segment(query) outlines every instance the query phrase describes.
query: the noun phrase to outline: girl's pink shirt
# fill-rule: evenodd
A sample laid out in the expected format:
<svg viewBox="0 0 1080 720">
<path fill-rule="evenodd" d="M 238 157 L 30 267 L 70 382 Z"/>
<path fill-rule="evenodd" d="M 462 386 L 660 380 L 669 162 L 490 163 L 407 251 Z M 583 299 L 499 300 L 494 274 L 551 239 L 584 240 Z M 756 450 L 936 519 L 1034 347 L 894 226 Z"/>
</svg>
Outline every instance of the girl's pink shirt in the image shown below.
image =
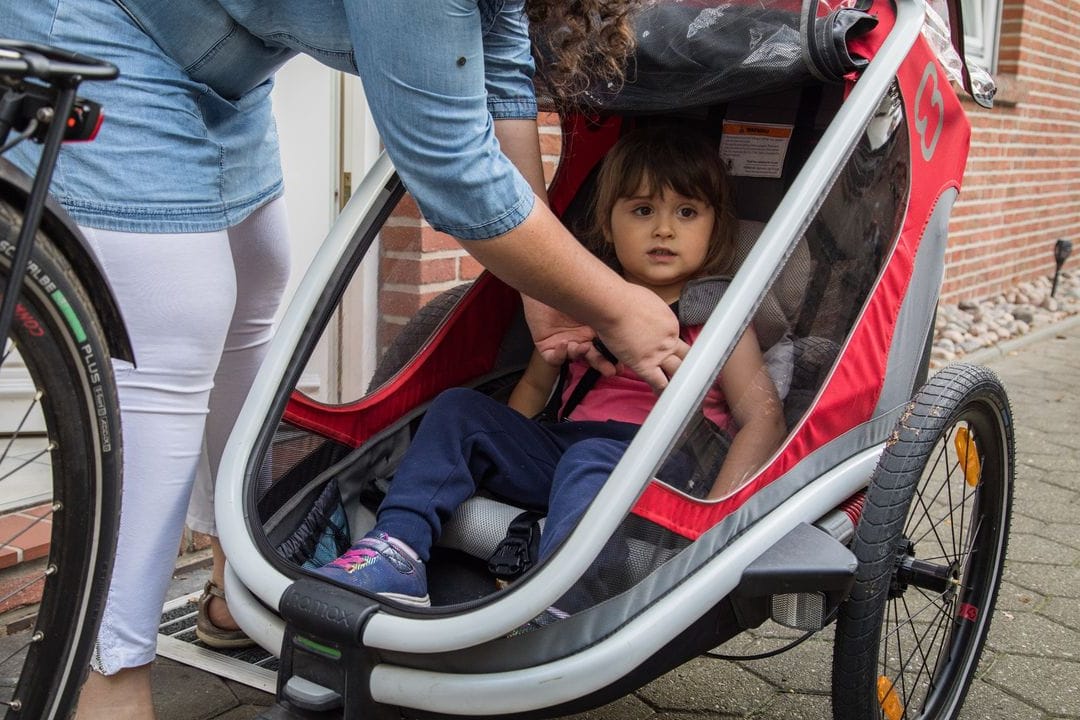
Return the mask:
<svg viewBox="0 0 1080 720">
<path fill-rule="evenodd" d="M 640 425 L 655 404 L 657 397 L 647 383 L 623 365 L 619 363 L 615 376 L 601 377 L 571 413 L 569 419 L 576 421 L 603 421 L 612 420 Z M 703 407 L 705 416 L 724 431 L 735 432 L 735 424 L 720 388 L 718 378 L 706 395 Z M 563 390 L 562 404 L 565 405 L 574 389 L 588 369 L 588 364 L 583 360 L 570 363 L 568 379 Z M 701 326 L 683 326 L 680 335 L 689 344 L 693 344 L 700 332 Z"/>
</svg>

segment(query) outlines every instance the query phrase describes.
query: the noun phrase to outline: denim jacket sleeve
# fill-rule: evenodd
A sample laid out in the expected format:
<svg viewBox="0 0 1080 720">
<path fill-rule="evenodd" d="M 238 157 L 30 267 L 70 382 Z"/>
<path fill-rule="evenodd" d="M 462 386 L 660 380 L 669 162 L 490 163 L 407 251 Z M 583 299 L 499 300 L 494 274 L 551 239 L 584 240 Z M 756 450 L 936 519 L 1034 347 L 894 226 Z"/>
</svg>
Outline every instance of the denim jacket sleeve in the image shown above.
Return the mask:
<svg viewBox="0 0 1080 720">
<path fill-rule="evenodd" d="M 536 108 L 532 85 L 532 63 L 523 0 L 349 0 L 344 5 L 358 68 L 371 111 L 388 153 L 431 226 L 464 240 L 486 239 L 503 234 L 518 226 L 532 210 L 535 197 L 527 182 L 501 151 L 494 134 L 494 118 L 535 118 Z"/>
<path fill-rule="evenodd" d="M 488 94 L 488 109 L 494 119 L 533 119 L 538 115 L 533 82 L 534 67 L 528 22 L 524 12 L 524 0 L 481 0 L 480 4 L 484 35 L 483 34 L 486 89 Z"/>
</svg>

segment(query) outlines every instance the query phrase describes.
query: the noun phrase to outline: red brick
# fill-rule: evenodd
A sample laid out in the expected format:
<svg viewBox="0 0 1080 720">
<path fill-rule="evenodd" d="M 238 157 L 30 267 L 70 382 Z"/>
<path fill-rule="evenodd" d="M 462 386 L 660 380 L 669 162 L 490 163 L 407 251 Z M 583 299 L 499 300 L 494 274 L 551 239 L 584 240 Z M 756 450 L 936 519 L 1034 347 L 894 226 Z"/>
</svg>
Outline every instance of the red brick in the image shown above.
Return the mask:
<svg viewBox="0 0 1080 720">
<path fill-rule="evenodd" d="M 48 555 L 52 529 L 51 524 L 47 521 L 40 521 L 29 526 L 18 538 L 11 541 L 8 545 L 22 549 L 23 557 L 23 562 L 40 558 Z"/>
<path fill-rule="evenodd" d="M 0 613 L 4 613 L 17 608 L 34 604 L 40 601 L 43 584 L 45 563 L 41 561 L 20 564 L 13 568 L 5 570 L 0 575 L 0 598 L 4 598 L 0 605 Z"/>
<path fill-rule="evenodd" d="M 459 258 L 459 271 L 458 275 L 461 280 L 475 280 L 484 271 L 484 267 L 479 262 L 469 255 L 466 255 Z"/>
<path fill-rule="evenodd" d="M 421 285 L 446 282 L 457 279 L 457 263 L 455 257 L 429 258 L 419 257 L 384 257 L 381 262 L 380 275 L 384 283 L 391 283 L 397 285 Z"/>
<path fill-rule="evenodd" d="M 542 155 L 557 156 L 561 153 L 562 140 L 561 135 L 548 133 L 540 133 L 539 137 L 540 141 L 540 147 Z"/>
<path fill-rule="evenodd" d="M 386 315 L 407 318 L 416 313 L 422 305 L 421 296 L 415 293 L 389 290 L 383 290 L 380 294 L 380 311 L 382 315 Z"/>
</svg>

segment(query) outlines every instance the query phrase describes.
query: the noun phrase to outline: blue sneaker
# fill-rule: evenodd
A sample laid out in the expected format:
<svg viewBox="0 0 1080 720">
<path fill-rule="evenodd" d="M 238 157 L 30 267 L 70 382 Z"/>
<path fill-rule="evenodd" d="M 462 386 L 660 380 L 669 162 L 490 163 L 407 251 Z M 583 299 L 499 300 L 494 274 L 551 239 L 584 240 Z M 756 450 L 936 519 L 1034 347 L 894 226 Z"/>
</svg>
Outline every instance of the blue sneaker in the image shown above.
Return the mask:
<svg viewBox="0 0 1080 720">
<path fill-rule="evenodd" d="M 343 554 L 314 572 L 347 586 L 365 590 L 404 604 L 425 607 L 430 606 L 424 564 L 395 547 L 388 535 L 380 532 L 373 532 L 364 537 Z"/>
</svg>

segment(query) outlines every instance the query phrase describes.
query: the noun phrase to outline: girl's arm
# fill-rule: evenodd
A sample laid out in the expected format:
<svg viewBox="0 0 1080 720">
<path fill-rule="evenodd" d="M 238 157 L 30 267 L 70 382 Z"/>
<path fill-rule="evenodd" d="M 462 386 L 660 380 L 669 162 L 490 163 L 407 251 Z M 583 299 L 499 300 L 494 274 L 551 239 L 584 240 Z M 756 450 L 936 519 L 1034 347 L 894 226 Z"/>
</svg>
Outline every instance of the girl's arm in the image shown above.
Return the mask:
<svg viewBox="0 0 1080 720">
<path fill-rule="evenodd" d="M 756 336 L 751 327 L 742 336 L 722 369 L 721 388 L 738 428 L 720 472 L 709 494 L 709 499 L 720 498 L 735 489 L 758 470 L 779 446 L 786 434 L 781 404 L 775 386 L 765 367 Z"/>
<path fill-rule="evenodd" d="M 531 418 L 543 410 L 549 399 L 559 374 L 559 367 L 548 364 L 538 351 L 534 350 L 525 371 L 512 392 L 508 401 L 509 406 L 523 415 Z"/>
</svg>

